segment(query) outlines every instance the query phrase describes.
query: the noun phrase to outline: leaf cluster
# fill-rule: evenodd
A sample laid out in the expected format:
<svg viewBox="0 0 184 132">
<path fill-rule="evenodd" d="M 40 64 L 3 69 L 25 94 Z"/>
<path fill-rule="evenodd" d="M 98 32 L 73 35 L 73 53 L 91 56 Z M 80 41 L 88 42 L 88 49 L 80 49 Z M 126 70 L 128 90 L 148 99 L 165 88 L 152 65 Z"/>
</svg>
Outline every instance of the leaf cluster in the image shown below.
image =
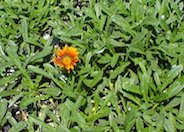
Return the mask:
<svg viewBox="0 0 184 132">
<path fill-rule="evenodd" d="M 81 131 L 101 132 L 99 131 L 142 131 L 140 132 L 164 131 L 171 132 L 184 130 L 184 76 L 183 71 L 184 61 L 183 56 L 184 48 L 183 44 L 184 38 L 184 3 L 180 0 L 165 0 L 161 1 L 157 0 L 132 0 L 128 1 L 122 0 L 33 0 L 5 0 L 0 2 L 0 81 L 0 128 L 3 131 L 58 131 L 74 132 Z M 78 48 L 80 61 L 73 71 L 69 74 L 63 69 L 61 69 L 53 64 L 52 57 L 55 47 L 62 46 L 66 44 L 71 45 Z"/>
</svg>

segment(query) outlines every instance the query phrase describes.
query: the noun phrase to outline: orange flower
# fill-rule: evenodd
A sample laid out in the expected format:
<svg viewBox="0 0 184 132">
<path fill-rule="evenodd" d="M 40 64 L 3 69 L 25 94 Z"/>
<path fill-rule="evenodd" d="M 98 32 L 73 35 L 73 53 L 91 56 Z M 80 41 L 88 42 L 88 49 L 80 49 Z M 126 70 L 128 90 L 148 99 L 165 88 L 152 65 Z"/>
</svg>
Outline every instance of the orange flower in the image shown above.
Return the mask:
<svg viewBox="0 0 184 132">
<path fill-rule="evenodd" d="M 57 48 L 55 53 L 57 54 L 53 57 L 53 62 L 60 67 L 67 69 L 68 72 L 70 72 L 70 69 L 74 69 L 74 66 L 76 66 L 76 64 L 79 60 L 78 55 L 79 53 L 76 48 L 72 47 L 73 46 L 68 47 L 68 45 L 65 45 L 62 49 L 58 48 Z"/>
</svg>

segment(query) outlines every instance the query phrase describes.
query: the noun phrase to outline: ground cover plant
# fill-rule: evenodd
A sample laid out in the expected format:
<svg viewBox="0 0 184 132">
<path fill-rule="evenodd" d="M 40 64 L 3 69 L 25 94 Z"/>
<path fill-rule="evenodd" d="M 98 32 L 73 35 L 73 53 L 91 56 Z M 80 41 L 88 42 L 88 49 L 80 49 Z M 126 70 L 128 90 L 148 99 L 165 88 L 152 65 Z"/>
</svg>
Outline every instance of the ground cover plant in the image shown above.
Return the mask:
<svg viewBox="0 0 184 132">
<path fill-rule="evenodd" d="M 120 0 L 1 0 L 0 3 L 0 130 L 4 132 L 8 131 L 13 132 L 25 131 L 32 132 L 36 131 L 57 132 L 104 132 L 135 131 L 144 132 L 165 131 L 169 132 L 184 131 L 184 65 L 184 2 L 181 0 Z M 77 50 L 75 65 L 66 66 L 67 62 L 59 66 L 53 60 L 58 48 L 62 49 L 66 45 Z"/>
</svg>

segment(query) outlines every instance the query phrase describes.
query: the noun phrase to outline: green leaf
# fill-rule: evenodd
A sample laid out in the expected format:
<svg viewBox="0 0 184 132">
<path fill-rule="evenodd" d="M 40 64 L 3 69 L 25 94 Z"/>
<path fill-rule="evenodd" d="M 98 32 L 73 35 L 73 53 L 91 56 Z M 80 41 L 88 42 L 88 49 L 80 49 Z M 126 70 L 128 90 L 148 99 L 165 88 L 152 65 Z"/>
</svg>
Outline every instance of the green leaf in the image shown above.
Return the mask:
<svg viewBox="0 0 184 132">
<path fill-rule="evenodd" d="M 103 75 L 103 71 L 98 71 L 98 75 L 97 73 L 96 76 L 92 79 L 84 79 L 83 81 L 85 85 L 91 88 L 92 88 L 101 80 Z"/>
<path fill-rule="evenodd" d="M 7 107 L 8 103 L 7 100 L 3 99 L 4 100 L 0 100 L 1 101 L 0 106 L 0 112 L 1 110 L 0 115 L 0 122 L 1 124 L 3 117 L 4 119 L 5 113 L 6 115 Z M 0 124 L 0 126 L 1 126 L 1 125 Z"/>
<path fill-rule="evenodd" d="M 162 112 L 158 117 L 158 119 L 156 123 L 157 123 L 156 128 L 157 131 L 163 131 L 163 127 L 165 119 L 165 116 Z"/>
<path fill-rule="evenodd" d="M 66 100 L 64 104 L 60 104 L 56 107 L 59 109 L 58 114 L 62 119 L 60 124 L 61 124 L 65 127 L 69 126 L 71 119 L 71 113 L 70 108 L 69 110 L 65 104 L 66 104 Z"/>
<path fill-rule="evenodd" d="M 102 109 L 101 109 L 96 113 L 90 116 L 89 119 L 91 119 L 93 122 L 97 120 L 98 119 L 108 116 L 110 112 L 110 109 L 106 107 Z"/>
<path fill-rule="evenodd" d="M 7 110 L 6 117 L 8 120 L 8 121 L 11 125 L 12 126 L 16 126 L 17 122 L 18 123 L 16 119 L 12 116 L 12 113 L 11 113 L 8 111 Z"/>
<path fill-rule="evenodd" d="M 40 51 L 34 55 L 30 57 L 27 63 L 30 63 L 38 60 L 39 59 L 43 58 L 51 53 L 52 48 L 51 47 L 47 47 L 45 48 L 41 51 Z"/>
<path fill-rule="evenodd" d="M 24 17 L 21 21 L 21 30 L 23 38 L 25 41 L 28 39 L 28 26 L 27 21 Z"/>
<path fill-rule="evenodd" d="M 100 6 L 103 11 L 110 16 L 115 13 L 112 11 L 114 10 L 110 9 L 105 3 L 102 4 L 101 2 Z"/>
<path fill-rule="evenodd" d="M 88 52 L 86 56 L 85 64 L 86 68 L 88 65 L 91 65 L 89 64 L 92 56 L 92 53 L 90 52 Z"/>
<path fill-rule="evenodd" d="M 123 63 L 119 66 L 113 71 L 110 73 L 110 77 L 111 79 L 115 79 L 118 75 L 122 73 L 127 66 L 130 65 L 130 62 L 125 62 Z"/>
<path fill-rule="evenodd" d="M 26 122 L 21 121 L 19 122 L 14 126 L 10 129 L 9 128 L 9 132 L 17 132 L 21 131 L 26 128 Z"/>
<path fill-rule="evenodd" d="M 36 66 L 30 65 L 28 65 L 28 69 L 38 74 L 42 75 L 46 77 L 50 77 L 49 74 L 42 69 Z"/>
<path fill-rule="evenodd" d="M 9 101 L 9 107 L 10 107 L 15 104 L 17 100 L 18 100 L 25 95 L 22 94 L 24 93 L 19 93 L 21 94 L 16 95 L 10 100 Z"/>
<path fill-rule="evenodd" d="M 158 72 L 154 72 L 153 76 L 156 84 L 158 87 L 162 84 L 161 83 Z"/>
<path fill-rule="evenodd" d="M 177 94 L 183 90 L 184 86 L 184 85 L 179 82 L 180 81 L 175 81 L 175 82 L 171 84 L 169 88 L 164 91 L 165 92 L 160 95 L 155 97 L 156 102 L 157 101 L 161 101 L 166 100 L 177 95 Z"/>
<path fill-rule="evenodd" d="M 164 122 L 164 129 L 168 132 L 174 132 L 175 131 L 175 127 L 172 122 L 171 120 L 167 119 L 165 119 Z"/>
<path fill-rule="evenodd" d="M 79 96 L 76 101 L 72 109 L 73 112 L 76 112 L 80 107 L 81 106 L 84 99 L 82 96 Z"/>
<path fill-rule="evenodd" d="M 139 86 L 133 84 L 132 85 L 130 81 L 125 81 L 121 80 L 125 83 L 122 83 L 122 88 L 127 91 L 130 92 L 135 93 L 141 95 L 140 89 Z"/>
<path fill-rule="evenodd" d="M 74 103 L 69 99 L 67 99 L 64 104 L 65 104 L 65 105 L 68 109 L 68 110 L 72 111 L 74 106 Z"/>
<path fill-rule="evenodd" d="M 125 97 L 139 105 L 140 105 L 140 99 L 133 95 L 128 93 L 129 92 L 126 92 L 122 90 L 119 91 L 123 94 L 124 98 Z"/>
<path fill-rule="evenodd" d="M 61 89 L 60 89 L 56 87 L 48 87 L 50 88 L 45 88 L 40 91 L 44 90 L 43 91 L 44 93 L 51 96 L 55 97 L 60 95 L 61 93 Z"/>
<path fill-rule="evenodd" d="M 161 22 L 154 17 L 148 16 L 147 17 L 146 16 L 142 22 L 143 25 L 151 25 L 155 27 L 157 27 L 160 23 Z"/>
<path fill-rule="evenodd" d="M 60 125 L 56 130 L 55 132 L 71 132 L 68 128 L 62 125 Z"/>
<path fill-rule="evenodd" d="M 172 99 L 165 107 L 165 109 L 169 109 L 173 108 L 177 106 L 181 103 L 180 100 L 181 102 L 181 98 L 180 97 L 176 97 Z"/>
<path fill-rule="evenodd" d="M 21 100 L 20 107 L 22 109 L 26 108 L 27 106 L 40 100 L 45 100 L 49 98 L 51 96 L 45 95 L 41 96 L 37 96 L 32 98 L 27 98 L 25 95 L 24 99 Z"/>
<path fill-rule="evenodd" d="M 101 8 L 99 4 L 97 4 L 99 3 L 95 4 L 94 8 L 95 6 L 95 9 L 96 15 L 98 19 L 99 19 L 99 18 L 101 14 Z"/>
<path fill-rule="evenodd" d="M 147 123 L 152 124 L 153 124 L 153 122 L 150 115 L 146 115 L 144 112 L 143 117 L 143 118 Z"/>
<path fill-rule="evenodd" d="M 85 121 L 84 117 L 81 117 L 83 116 L 79 113 L 78 112 L 75 116 L 75 120 L 82 129 L 85 129 L 87 127 L 86 120 Z"/>
<path fill-rule="evenodd" d="M 4 97 L 12 95 L 19 95 L 17 94 L 21 93 L 16 90 L 8 90 L 0 92 L 0 97 Z"/>
<path fill-rule="evenodd" d="M 145 30 L 141 31 L 143 32 L 137 33 L 137 35 L 133 38 L 132 43 L 130 46 L 137 45 L 135 44 L 139 45 L 137 44 L 141 45 L 138 43 L 140 42 L 144 39 L 146 34 L 147 34 L 148 30 L 143 29 Z"/>
<path fill-rule="evenodd" d="M 119 56 L 120 55 L 116 54 L 112 57 L 111 62 L 111 64 L 110 64 L 112 68 L 114 68 L 118 61 L 119 57 Z"/>
<path fill-rule="evenodd" d="M 9 77 L 5 77 L 0 80 L 0 86 L 5 86 L 5 83 L 6 85 L 9 81 L 10 83 L 11 76 L 7 76 Z"/>
<path fill-rule="evenodd" d="M 139 132 L 143 131 L 144 129 L 144 122 L 143 121 L 140 117 L 136 119 L 136 131 Z"/>
<path fill-rule="evenodd" d="M 110 99 L 112 104 L 116 111 L 118 115 L 122 115 L 121 114 L 118 103 L 118 99 L 115 93 L 113 92 L 111 92 L 110 95 Z"/>
<path fill-rule="evenodd" d="M 111 58 L 112 57 L 108 54 L 103 55 L 105 56 L 100 57 L 100 58 L 97 62 L 101 64 L 106 64 L 110 62 Z"/>
<path fill-rule="evenodd" d="M 119 132 L 120 132 L 120 128 L 119 130 L 118 125 L 116 122 L 114 118 L 113 112 L 112 111 L 109 115 L 109 119 L 110 125 L 113 129 L 114 131 Z"/>
<path fill-rule="evenodd" d="M 133 127 L 136 121 L 135 118 L 136 120 L 136 110 L 131 110 L 127 115 L 125 121 L 125 131 L 131 131 L 131 130 Z"/>
<path fill-rule="evenodd" d="M 47 113 L 48 117 L 54 122 L 58 124 L 60 124 L 60 122 L 58 118 L 55 113 L 51 112 L 53 111 L 48 110 Z"/>
<path fill-rule="evenodd" d="M 143 62 L 139 62 L 139 65 L 141 69 L 142 73 L 140 72 L 138 72 L 138 73 L 140 80 L 140 90 L 142 94 L 145 101 L 148 101 L 148 95 L 149 87 L 148 89 L 149 85 L 149 82 L 151 74 L 151 70 L 149 69 L 147 70 L 144 63 Z"/>
<path fill-rule="evenodd" d="M 28 120 L 29 118 L 30 122 L 32 122 L 36 124 L 37 125 L 39 125 L 43 127 L 43 130 L 48 131 L 55 131 L 55 129 L 49 125 L 43 122 L 38 118 L 32 115 L 29 115 Z"/>
<path fill-rule="evenodd" d="M 168 72 L 167 77 L 167 78 L 164 82 L 161 88 L 162 91 L 166 86 L 172 82 L 174 78 L 175 78 L 180 74 L 183 69 L 183 66 L 182 65 L 178 65 L 177 67 L 177 65 L 173 65 L 171 70 Z"/>
<path fill-rule="evenodd" d="M 182 95 L 180 106 L 179 111 L 178 117 L 182 120 L 184 120 L 184 95 Z M 179 100 L 178 101 L 179 103 Z"/>
<path fill-rule="evenodd" d="M 15 50 L 9 47 L 7 48 L 7 52 L 11 61 L 13 62 L 22 73 L 29 82 L 30 87 L 34 89 L 34 84 L 31 79 L 25 68 L 20 64 L 22 64 L 20 60 L 19 61 L 19 57 L 15 51 Z"/>
<path fill-rule="evenodd" d="M 128 21 L 119 15 L 112 15 L 111 20 L 123 29 L 124 31 L 129 33 L 130 35 L 135 36 L 136 34 L 136 32 L 135 31 L 131 29 L 131 26 Z"/>
</svg>

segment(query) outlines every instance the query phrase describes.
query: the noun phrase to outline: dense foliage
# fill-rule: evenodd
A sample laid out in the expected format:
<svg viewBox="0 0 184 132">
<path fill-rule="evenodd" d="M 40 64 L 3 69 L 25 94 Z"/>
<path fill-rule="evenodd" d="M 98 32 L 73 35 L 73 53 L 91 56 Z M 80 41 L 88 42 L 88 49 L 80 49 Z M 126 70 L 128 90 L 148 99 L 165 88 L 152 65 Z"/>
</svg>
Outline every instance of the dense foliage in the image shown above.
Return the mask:
<svg viewBox="0 0 184 132">
<path fill-rule="evenodd" d="M 112 131 L 116 132 L 121 131 L 138 131 L 142 132 L 165 131 L 169 132 L 180 131 L 184 131 L 184 68 L 184 2 L 181 0 L 103 0 L 1 0 L 0 3 L 0 130 L 9 132 L 24 131 L 72 132 L 83 131 L 89 132 Z M 74 70 L 69 73 L 64 69 L 57 67 L 52 61 L 52 56 L 57 46 L 63 47 L 66 44 L 78 48 L 80 60 Z"/>
</svg>

